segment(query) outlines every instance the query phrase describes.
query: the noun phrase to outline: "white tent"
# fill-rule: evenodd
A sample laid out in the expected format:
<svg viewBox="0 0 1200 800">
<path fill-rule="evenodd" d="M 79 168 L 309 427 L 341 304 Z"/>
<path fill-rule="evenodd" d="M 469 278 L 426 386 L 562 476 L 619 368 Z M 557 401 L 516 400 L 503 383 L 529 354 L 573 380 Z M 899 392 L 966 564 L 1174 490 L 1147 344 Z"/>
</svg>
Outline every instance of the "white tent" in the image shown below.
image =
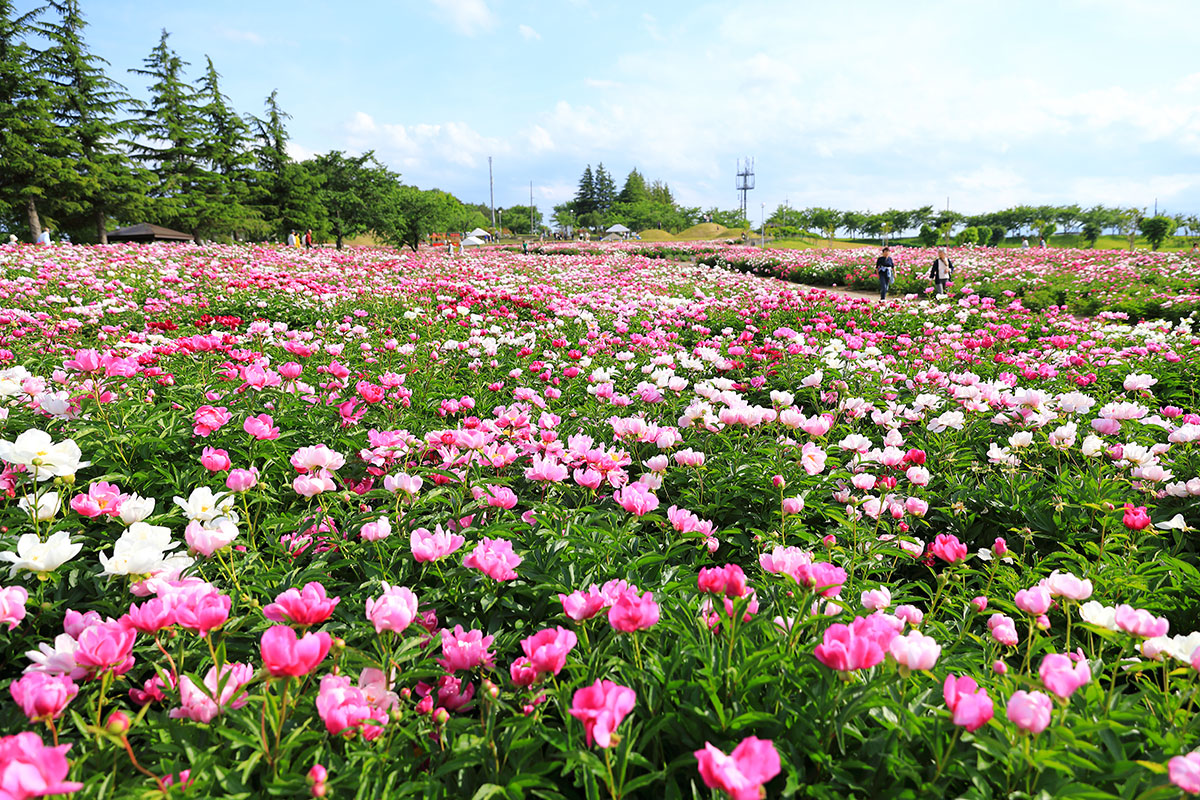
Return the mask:
<svg viewBox="0 0 1200 800">
<path fill-rule="evenodd" d="M 491 234 L 487 231 L 477 227 L 467 235 L 473 238 L 477 238 L 481 240 L 487 240 L 491 238 Z"/>
<path fill-rule="evenodd" d="M 486 242 L 474 235 L 472 235 L 461 241 L 461 247 L 477 247 L 482 245 Z"/>
<path fill-rule="evenodd" d="M 629 233 L 630 229 L 623 225 L 618 223 L 610 227 L 606 230 L 606 233 L 615 233 L 620 234 Z"/>
</svg>

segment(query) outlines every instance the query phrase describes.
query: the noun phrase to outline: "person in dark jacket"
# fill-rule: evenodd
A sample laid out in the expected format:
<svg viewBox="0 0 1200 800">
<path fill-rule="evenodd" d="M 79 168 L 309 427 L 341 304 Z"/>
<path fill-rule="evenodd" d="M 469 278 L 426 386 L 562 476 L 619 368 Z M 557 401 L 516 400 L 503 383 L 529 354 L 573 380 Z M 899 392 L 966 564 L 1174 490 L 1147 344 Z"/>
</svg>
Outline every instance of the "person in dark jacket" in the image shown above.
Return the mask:
<svg viewBox="0 0 1200 800">
<path fill-rule="evenodd" d="M 931 267 L 930 278 L 934 283 L 935 291 L 935 295 L 942 295 L 946 294 L 946 288 L 948 281 L 952 278 L 954 266 L 951 260 L 947 258 L 944 249 L 939 248 L 935 259 Z"/>
<path fill-rule="evenodd" d="M 879 288 L 881 301 L 887 299 L 887 294 L 890 287 L 894 280 L 895 272 L 895 267 L 892 259 L 889 254 L 889 248 L 885 246 L 882 250 L 881 256 L 877 259 L 876 266 L 879 279 Z"/>
</svg>

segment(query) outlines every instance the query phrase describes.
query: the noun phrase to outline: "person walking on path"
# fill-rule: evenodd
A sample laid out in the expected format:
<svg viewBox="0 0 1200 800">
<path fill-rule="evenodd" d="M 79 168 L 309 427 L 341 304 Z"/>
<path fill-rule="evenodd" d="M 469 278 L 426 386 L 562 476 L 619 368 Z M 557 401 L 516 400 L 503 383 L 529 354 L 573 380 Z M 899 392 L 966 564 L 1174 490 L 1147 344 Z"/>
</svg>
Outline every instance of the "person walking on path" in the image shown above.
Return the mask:
<svg viewBox="0 0 1200 800">
<path fill-rule="evenodd" d="M 296 232 L 293 230 L 289 232 L 287 239 L 287 245 L 290 249 L 296 246 L 297 242 Z"/>
<path fill-rule="evenodd" d="M 946 294 L 946 288 L 948 281 L 952 278 L 954 266 L 951 260 L 947 258 L 944 249 L 940 248 L 937 251 L 937 255 L 931 267 L 930 278 L 934 283 L 935 291 L 935 295 L 940 296 Z"/>
<path fill-rule="evenodd" d="M 303 237 L 305 249 L 311 249 L 313 245 L 313 235 L 311 229 L 308 229 Z"/>
<path fill-rule="evenodd" d="M 881 301 L 886 300 L 888 291 L 894 279 L 895 271 L 895 266 L 893 261 L 889 254 L 889 248 L 884 246 L 881 254 L 877 260 L 876 265 L 879 281 L 880 297 Z"/>
</svg>

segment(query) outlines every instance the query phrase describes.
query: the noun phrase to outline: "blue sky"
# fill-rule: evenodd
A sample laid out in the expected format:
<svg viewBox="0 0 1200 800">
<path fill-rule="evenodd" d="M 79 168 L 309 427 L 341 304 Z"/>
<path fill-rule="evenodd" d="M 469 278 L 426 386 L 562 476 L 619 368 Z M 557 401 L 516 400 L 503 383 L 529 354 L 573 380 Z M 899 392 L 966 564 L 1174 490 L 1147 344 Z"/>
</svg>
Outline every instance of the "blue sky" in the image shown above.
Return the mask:
<svg viewBox="0 0 1200 800">
<path fill-rule="evenodd" d="M 140 65 L 164 29 L 197 80 L 207 53 L 223 77 L 223 88 L 239 111 L 260 113 L 265 96 L 278 88 L 297 158 L 336 148 L 355 153 L 370 149 L 409 184 L 451 191 L 465 201 L 488 202 L 488 155 L 493 156 L 497 207 L 528 202 L 530 187 L 542 212 L 571 197 L 584 166 L 603 162 L 620 184 L 630 167 L 668 183 L 682 204 L 733 209 L 736 159 L 754 157 L 758 183 L 749 200 L 752 220 L 782 203 L 874 210 L 932 205 L 972 213 L 1023 203 L 1098 203 L 1200 213 L 1200 3 L 1193 0 L 1008 0 L 997 2 L 844 0 L 840 2 L 626 2 L 622 0 L 357 0 L 339 3 L 271 0 L 84 0 L 89 44 L 135 97 L 144 94 L 144 80 L 125 71 Z"/>
</svg>

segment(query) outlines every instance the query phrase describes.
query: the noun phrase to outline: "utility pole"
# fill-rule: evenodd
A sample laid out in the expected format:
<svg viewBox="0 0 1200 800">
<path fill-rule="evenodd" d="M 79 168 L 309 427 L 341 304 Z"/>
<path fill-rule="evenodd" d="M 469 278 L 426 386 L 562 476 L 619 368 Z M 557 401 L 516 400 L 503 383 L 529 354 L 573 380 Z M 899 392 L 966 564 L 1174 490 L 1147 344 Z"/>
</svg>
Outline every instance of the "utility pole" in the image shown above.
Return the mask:
<svg viewBox="0 0 1200 800">
<path fill-rule="evenodd" d="M 489 193 L 491 212 L 491 226 L 495 229 L 496 222 L 496 218 L 494 202 L 494 188 L 492 168 L 492 157 L 488 156 L 489 168 Z"/>
<path fill-rule="evenodd" d="M 530 233 L 531 237 L 535 233 L 534 228 L 534 216 L 533 193 L 533 188 L 532 181 L 530 181 Z"/>
</svg>

